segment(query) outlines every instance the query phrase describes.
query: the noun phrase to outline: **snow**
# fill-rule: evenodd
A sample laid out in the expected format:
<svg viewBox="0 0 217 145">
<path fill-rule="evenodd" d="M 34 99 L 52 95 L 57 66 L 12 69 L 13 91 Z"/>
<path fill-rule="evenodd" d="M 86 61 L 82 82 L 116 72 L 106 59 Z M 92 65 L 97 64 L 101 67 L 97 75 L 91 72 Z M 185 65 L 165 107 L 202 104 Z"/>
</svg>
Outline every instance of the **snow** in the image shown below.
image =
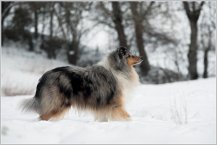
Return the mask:
<svg viewBox="0 0 217 145">
<path fill-rule="evenodd" d="M 72 108 L 63 120 L 55 121 L 39 121 L 37 113 L 30 113 L 22 112 L 19 105 L 25 99 L 33 97 L 38 80 L 44 72 L 55 67 L 70 65 L 58 60 L 49 60 L 42 54 L 38 54 L 21 49 L 17 46 L 11 47 L 3 47 L 2 52 L 1 89 L 1 143 L 8 144 L 17 143 L 25 144 L 36 143 L 58 143 L 62 144 L 81 143 L 143 143 L 149 144 L 153 143 L 157 144 L 172 143 L 195 143 L 197 144 L 201 143 L 205 144 L 216 143 L 216 78 L 202 79 L 195 81 L 190 81 L 159 85 L 141 85 L 133 92 L 127 96 L 128 99 L 126 107 L 132 118 L 129 122 L 120 121 L 108 122 L 95 122 L 92 115 L 87 112 L 78 112 Z"/>
<path fill-rule="evenodd" d="M 198 80 L 159 85 L 141 85 L 133 92 L 128 96 L 131 98 L 127 103 L 126 107 L 133 120 L 125 122 L 124 121 L 102 122 L 95 122 L 92 116 L 86 112 L 78 112 L 72 108 L 63 120 L 55 121 L 38 121 L 38 115 L 34 113 L 26 113 L 21 111 L 19 105 L 24 99 L 32 97 L 34 95 L 9 97 L 3 96 L 1 98 L 1 143 L 6 144 L 11 144 L 50 143 L 66 144 L 77 143 L 94 143 L 122 143 L 167 144 L 171 143 L 176 144 L 192 143 L 197 144 L 216 144 L 216 78 L 211 78 L 207 79 L 202 79 Z"/>
<path fill-rule="evenodd" d="M 43 73 L 47 71 L 56 67 L 69 65 L 70 64 L 57 60 L 47 59 L 46 56 L 41 55 L 43 54 L 38 54 L 31 52 L 26 51 L 22 46 L 20 46 L 14 45 L 16 46 L 4 47 L 2 49 L 2 54 L 1 58 L 2 62 L 1 69 L 1 91 L 2 95 L 21 95 L 25 94 L 29 95 L 34 93 L 35 90 L 34 90 L 37 84 L 39 79 Z"/>
</svg>

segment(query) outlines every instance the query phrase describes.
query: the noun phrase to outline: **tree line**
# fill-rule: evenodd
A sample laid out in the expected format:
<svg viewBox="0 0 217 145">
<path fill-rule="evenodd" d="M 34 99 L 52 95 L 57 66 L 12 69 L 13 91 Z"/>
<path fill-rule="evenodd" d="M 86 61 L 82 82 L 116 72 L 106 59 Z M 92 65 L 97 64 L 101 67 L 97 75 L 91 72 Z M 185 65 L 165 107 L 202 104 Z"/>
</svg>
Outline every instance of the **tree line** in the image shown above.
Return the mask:
<svg viewBox="0 0 217 145">
<path fill-rule="evenodd" d="M 138 53 L 142 56 L 144 60 L 140 66 L 141 74 L 144 76 L 148 75 L 151 68 L 149 57 L 146 51 L 146 46 L 150 43 L 154 45 L 172 45 L 172 47 L 176 47 L 178 43 L 177 39 L 165 32 L 156 30 L 150 23 L 150 17 L 155 17 L 161 14 L 163 14 L 169 17 L 171 16 L 174 10 L 169 9 L 169 3 L 155 2 L 154 1 L 148 2 L 55 2 L 49 1 L 51 2 L 2 2 L 2 44 L 3 46 L 6 38 L 16 41 L 25 41 L 29 47 L 29 51 L 34 51 L 35 47 L 36 47 L 34 42 L 40 39 L 40 48 L 44 50 L 47 54 L 48 58 L 55 58 L 57 49 L 63 46 L 66 51 L 67 59 L 70 64 L 76 65 L 82 48 L 81 38 L 88 33 L 91 29 L 81 25 L 83 20 L 89 18 L 95 22 L 95 26 L 104 25 L 116 32 L 118 42 L 120 46 L 125 46 L 131 48 L 132 45 L 135 45 Z M 184 1 L 181 6 L 181 10 L 186 15 L 190 29 L 190 42 L 187 55 L 188 61 L 188 69 L 189 79 L 198 79 L 197 56 L 199 46 L 204 48 L 204 69 L 203 76 L 204 78 L 208 77 L 208 52 L 213 49 L 214 45 L 211 40 L 213 35 L 213 29 L 215 29 L 215 24 L 213 21 L 211 24 L 203 23 L 204 32 L 199 36 L 198 31 L 199 27 L 198 22 L 204 7 L 208 2 L 190 2 Z M 204 41 L 198 42 L 198 37 L 203 38 L 200 40 L 208 39 L 208 41 Z M 11 16 L 11 20 L 9 23 L 5 20 Z M 44 27 L 48 27 L 48 33 L 45 34 L 46 28 Z M 34 28 L 34 30 L 30 32 L 30 28 Z M 89 15 L 90 11 L 95 11 Z M 40 32 L 39 31 L 39 26 L 41 27 Z"/>
</svg>

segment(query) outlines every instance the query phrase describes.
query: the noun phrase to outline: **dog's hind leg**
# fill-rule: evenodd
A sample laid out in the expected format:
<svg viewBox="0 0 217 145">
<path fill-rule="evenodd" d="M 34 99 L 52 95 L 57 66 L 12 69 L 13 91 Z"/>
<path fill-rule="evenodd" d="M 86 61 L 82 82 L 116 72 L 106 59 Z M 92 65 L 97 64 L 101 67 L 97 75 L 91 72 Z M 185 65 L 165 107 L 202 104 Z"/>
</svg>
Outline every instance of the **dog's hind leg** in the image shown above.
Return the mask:
<svg viewBox="0 0 217 145">
<path fill-rule="evenodd" d="M 53 111 L 55 112 L 51 112 L 44 114 L 40 115 L 39 119 L 40 117 L 40 120 L 46 120 L 47 121 L 57 112 Z"/>
</svg>

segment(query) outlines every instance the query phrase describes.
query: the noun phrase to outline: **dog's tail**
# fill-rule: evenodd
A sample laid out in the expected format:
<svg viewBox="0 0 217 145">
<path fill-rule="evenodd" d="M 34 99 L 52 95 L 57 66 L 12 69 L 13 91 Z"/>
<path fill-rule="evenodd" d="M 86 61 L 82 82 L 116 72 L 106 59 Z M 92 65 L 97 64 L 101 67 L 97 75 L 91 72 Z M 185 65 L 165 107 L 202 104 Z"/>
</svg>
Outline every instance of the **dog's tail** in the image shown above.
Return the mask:
<svg viewBox="0 0 217 145">
<path fill-rule="evenodd" d="M 23 111 L 28 111 L 39 112 L 40 105 L 38 100 L 34 97 L 35 98 L 25 99 L 22 103 L 21 101 L 20 107 L 21 107 Z"/>
</svg>

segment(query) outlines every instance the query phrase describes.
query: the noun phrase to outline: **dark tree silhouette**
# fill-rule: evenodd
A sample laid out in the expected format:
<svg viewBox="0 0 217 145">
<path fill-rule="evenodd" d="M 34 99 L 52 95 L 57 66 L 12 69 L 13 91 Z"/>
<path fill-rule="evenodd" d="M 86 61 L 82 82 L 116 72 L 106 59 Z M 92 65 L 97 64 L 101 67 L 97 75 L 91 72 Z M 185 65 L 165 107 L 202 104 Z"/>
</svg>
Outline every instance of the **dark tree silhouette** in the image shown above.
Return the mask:
<svg viewBox="0 0 217 145">
<path fill-rule="evenodd" d="M 3 32 L 4 28 L 4 24 L 5 20 L 8 16 L 12 7 L 13 7 L 14 3 L 15 2 L 4 2 L 4 0 L 1 4 L 1 17 L 2 15 L 1 19 L 2 17 L 1 21 L 1 25 L 2 29 L 1 27 L 1 32 Z M 4 44 L 4 36 L 5 38 L 4 33 L 1 34 L 3 35 L 2 38 L 1 44 L 2 43 L 1 45 L 3 46 Z"/>
<path fill-rule="evenodd" d="M 186 13 L 187 17 L 188 18 L 191 30 L 190 43 L 188 54 L 188 63 L 189 61 L 188 71 L 191 79 L 193 80 L 198 78 L 197 65 L 197 53 L 198 45 L 197 47 L 198 28 L 197 24 L 202 8 L 202 7 L 204 4 L 204 2 L 199 2 L 201 3 L 195 2 L 183 2 L 184 9 Z"/>
<path fill-rule="evenodd" d="M 28 2 L 29 7 L 30 5 L 30 10 L 33 12 L 34 16 L 33 20 L 35 21 L 33 21 L 34 25 L 34 36 L 36 40 L 38 37 L 38 32 L 39 34 L 38 30 L 39 16 L 41 7 L 43 7 L 44 3 L 40 2 Z"/>
<path fill-rule="evenodd" d="M 119 45 L 122 46 L 128 47 L 127 42 L 126 36 L 124 31 L 124 27 L 122 23 L 123 19 L 122 17 L 122 13 L 119 2 L 112 2 L 112 12 L 113 14 L 112 19 L 115 25 L 115 29 L 118 35 Z"/>
<path fill-rule="evenodd" d="M 150 70 L 150 66 L 149 62 L 145 49 L 144 44 L 143 33 L 144 27 L 142 22 L 142 18 L 138 11 L 138 7 L 139 3 L 137 2 L 130 2 L 130 6 L 133 18 L 134 24 L 135 34 L 136 38 L 136 42 L 138 50 L 141 56 L 143 57 L 143 61 L 141 65 L 140 65 L 142 73 L 145 75 L 147 75 L 149 70 Z"/>
</svg>

